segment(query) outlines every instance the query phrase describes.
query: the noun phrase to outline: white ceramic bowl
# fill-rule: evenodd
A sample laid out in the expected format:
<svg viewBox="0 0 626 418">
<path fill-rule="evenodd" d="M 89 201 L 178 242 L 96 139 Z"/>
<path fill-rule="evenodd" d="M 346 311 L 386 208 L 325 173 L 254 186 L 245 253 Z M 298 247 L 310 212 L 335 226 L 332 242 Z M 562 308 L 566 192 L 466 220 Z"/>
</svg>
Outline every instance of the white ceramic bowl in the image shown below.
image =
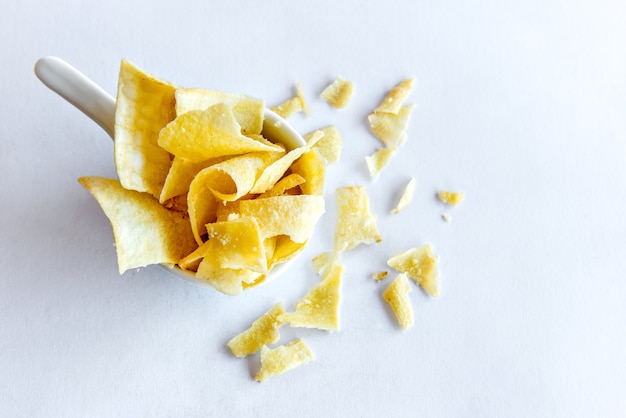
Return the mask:
<svg viewBox="0 0 626 418">
<path fill-rule="evenodd" d="M 40 58 L 35 64 L 35 72 L 38 78 L 47 86 L 81 111 L 105 130 L 110 137 L 114 139 L 115 99 L 83 74 L 62 59 L 52 56 Z M 272 111 L 265 109 L 264 114 L 263 136 L 272 142 L 284 144 L 288 149 L 293 149 L 305 144 L 304 138 L 296 131 L 282 118 Z M 196 278 L 194 274 L 176 267 L 163 266 L 167 271 L 180 278 L 198 284 L 209 285 L 204 281 Z M 273 269 L 268 273 L 266 282 L 274 279 L 284 272 L 295 261 L 296 257 L 292 257 L 291 259 Z"/>
</svg>

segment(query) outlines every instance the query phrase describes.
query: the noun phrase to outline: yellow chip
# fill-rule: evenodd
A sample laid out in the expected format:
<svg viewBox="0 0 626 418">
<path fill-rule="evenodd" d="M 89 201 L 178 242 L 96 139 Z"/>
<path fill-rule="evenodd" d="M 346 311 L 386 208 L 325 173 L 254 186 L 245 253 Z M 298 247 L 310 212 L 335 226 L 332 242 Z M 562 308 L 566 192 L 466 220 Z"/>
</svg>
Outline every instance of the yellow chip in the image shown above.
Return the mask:
<svg viewBox="0 0 626 418">
<path fill-rule="evenodd" d="M 276 343 L 280 337 L 279 329 L 284 323 L 278 320 L 279 316 L 284 313 L 283 303 L 277 303 L 274 307 L 252 323 L 250 327 L 230 340 L 227 345 L 235 357 L 244 357 L 260 350 L 262 346 Z"/>
<path fill-rule="evenodd" d="M 159 200 L 162 203 L 174 197 L 186 194 L 193 179 L 201 170 L 207 167 L 223 160 L 222 157 L 205 161 L 193 161 L 180 157 L 174 157 L 163 187 L 161 193 Z"/>
<path fill-rule="evenodd" d="M 232 93 L 196 88 L 185 88 L 183 89 L 177 89 L 175 93 L 176 103 L 176 114 L 180 115 L 193 110 L 203 110 L 211 106 L 219 103 L 223 103 L 231 107 L 235 118 L 241 127 L 241 133 L 246 135 L 255 134 L 260 134 L 263 126 L 263 116 L 265 105 L 263 100 L 241 94 Z"/>
<path fill-rule="evenodd" d="M 256 141 L 241 134 L 241 129 L 234 116 L 232 109 L 225 104 L 219 103 L 202 110 L 196 110 L 187 112 L 179 116 L 162 129 L 158 138 L 158 144 L 172 154 L 194 161 L 201 161 L 223 156 L 244 154 L 248 152 L 265 151 L 283 151 L 279 145 L 270 145 Z"/>
<path fill-rule="evenodd" d="M 407 137 L 405 133 L 414 105 L 409 105 L 401 108 L 397 113 L 375 112 L 368 115 L 368 119 L 371 131 L 380 141 L 388 147 L 396 147 L 405 142 Z"/>
<path fill-rule="evenodd" d="M 397 149 L 394 147 L 388 148 L 384 147 L 378 149 L 373 155 L 365 157 L 367 166 L 371 176 L 374 181 L 378 177 L 383 168 L 388 164 L 392 157 L 395 153 Z"/>
<path fill-rule="evenodd" d="M 420 247 L 410 249 L 405 252 L 393 257 L 388 260 L 388 265 L 398 271 L 406 274 L 424 289 L 430 296 L 437 296 L 439 292 L 437 283 L 439 274 L 438 269 L 438 260 L 431 246 L 427 244 Z"/>
<path fill-rule="evenodd" d="M 335 81 L 325 88 L 322 92 L 320 96 L 335 108 L 340 109 L 344 108 L 348 104 L 352 97 L 354 90 L 354 84 L 338 76 Z"/>
<path fill-rule="evenodd" d="M 386 271 L 380 271 L 382 272 L 377 272 L 372 274 L 372 278 L 377 281 L 381 281 L 385 279 L 388 276 L 388 272 Z"/>
<path fill-rule="evenodd" d="M 405 187 L 404 191 L 402 195 L 395 208 L 390 212 L 393 214 L 397 214 L 406 208 L 410 203 L 412 199 L 414 191 L 415 185 L 415 178 L 411 178 Z"/>
<path fill-rule="evenodd" d="M 249 216 L 257 219 L 261 233 L 263 239 L 274 236 L 281 235 L 289 236 L 295 243 L 304 243 L 309 239 L 318 220 L 324 212 L 324 200 L 322 196 L 302 195 L 283 195 L 263 199 L 245 200 L 238 201 L 238 209 L 241 216 Z"/>
<path fill-rule="evenodd" d="M 306 180 L 300 187 L 303 194 L 323 196 L 324 190 L 326 167 L 326 162 L 324 158 L 318 150 L 314 148 L 304 154 L 292 164 L 291 171 L 300 175 Z"/>
<path fill-rule="evenodd" d="M 363 186 L 339 187 L 336 195 L 338 216 L 334 240 L 334 251 L 339 252 L 349 250 L 360 244 L 369 244 L 382 241 L 375 219 L 369 208 L 369 199 Z"/>
<path fill-rule="evenodd" d="M 202 236 L 206 233 L 206 224 L 216 221 L 218 217 L 218 211 L 222 206 L 211 190 L 206 186 L 207 178 L 213 173 L 202 170 L 193 180 L 189 187 L 189 191 L 187 195 L 188 211 L 191 225 L 194 236 L 199 245 L 203 242 Z"/>
<path fill-rule="evenodd" d="M 329 165 L 339 161 L 342 149 L 342 138 L 338 130 L 335 126 L 329 126 L 319 129 L 324 135 L 313 147 L 319 151 Z M 308 142 L 315 137 L 314 136 L 316 131 L 305 134 L 303 138 Z"/>
<path fill-rule="evenodd" d="M 415 80 L 416 79 L 412 78 L 401 82 L 392 89 L 387 95 L 379 106 L 374 111 L 378 113 L 385 113 L 398 114 L 406 98 L 411 91 Z"/>
<path fill-rule="evenodd" d="M 273 187 L 257 197 L 259 199 L 281 195 L 287 191 L 301 185 L 306 181 L 303 177 L 296 173 L 292 173 L 284 177 L 277 182 Z"/>
<path fill-rule="evenodd" d="M 280 235 L 268 239 L 265 241 L 273 240 L 274 242 L 273 252 L 270 258 L 268 254 L 268 271 L 278 265 L 292 258 L 303 250 L 307 242 L 297 243 L 293 241 L 287 236 Z"/>
<path fill-rule="evenodd" d="M 314 356 L 302 339 L 299 338 L 285 345 L 273 349 L 263 346 L 260 353 L 261 363 L 261 367 L 254 379 L 260 382 L 263 382 L 272 377 L 277 376 L 294 369 L 313 360 Z"/>
<path fill-rule="evenodd" d="M 120 68 L 116 104 L 114 134 L 114 146 L 115 162 L 119 179 L 124 188 L 149 193 L 158 199 L 171 163 L 171 155 L 157 144 L 159 131 L 175 118 L 174 99 L 175 87 L 169 83 L 158 79 L 143 71 L 127 60 L 122 60 Z"/>
<path fill-rule="evenodd" d="M 443 202 L 451 205 L 456 206 L 461 203 L 464 197 L 464 193 L 447 191 L 442 190 L 438 194 L 438 198 Z"/>
<path fill-rule="evenodd" d="M 406 274 L 402 273 L 391 283 L 383 293 L 383 298 L 390 306 L 400 326 L 404 329 L 410 328 L 414 324 L 413 311 L 411 303 L 409 298 L 409 294 L 412 290 L 407 277 Z"/>
<path fill-rule="evenodd" d="M 302 93 L 301 86 L 299 82 L 296 87 L 296 96 L 291 98 L 280 104 L 276 106 L 270 107 L 270 111 L 271 110 L 280 116 L 285 119 L 289 118 L 293 113 L 300 111 L 304 111 L 310 117 L 310 111 Z"/>
<path fill-rule="evenodd" d="M 288 323 L 293 327 L 315 328 L 330 331 L 334 331 L 339 329 L 339 308 L 341 296 L 340 292 L 343 273 L 343 266 L 337 263 L 333 263 L 329 269 L 321 282 L 310 290 L 304 297 L 297 301 L 294 307 L 294 312 L 286 312 L 278 318 Z"/>
<path fill-rule="evenodd" d="M 93 196 L 98 202 L 111 223 L 113 230 L 120 274 L 129 269 L 143 267 L 152 264 L 176 264 L 180 258 L 189 253 L 196 247 L 188 217 L 180 212 L 172 211 L 164 207 L 151 195 L 123 188 L 118 180 L 92 176 L 93 177 L 82 177 L 78 180 Z"/>
</svg>

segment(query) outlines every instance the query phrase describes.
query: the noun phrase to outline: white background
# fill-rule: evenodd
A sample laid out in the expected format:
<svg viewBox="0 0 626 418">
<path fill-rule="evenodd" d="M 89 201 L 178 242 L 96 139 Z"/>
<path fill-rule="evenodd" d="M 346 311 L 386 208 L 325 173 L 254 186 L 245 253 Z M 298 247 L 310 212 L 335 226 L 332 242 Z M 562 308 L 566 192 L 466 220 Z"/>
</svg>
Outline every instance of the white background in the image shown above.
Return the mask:
<svg viewBox="0 0 626 418">
<path fill-rule="evenodd" d="M 621 1 L 308 1 L 60 1 L 7 0 L 0 16 L 1 85 L 0 118 L 0 351 L 0 416 L 255 416 L 617 417 L 626 415 L 626 6 Z M 181 281 L 156 266 L 118 275 L 110 225 L 93 199 L 75 180 L 82 175 L 115 176 L 111 141 L 99 127 L 45 87 L 33 75 L 33 63 L 43 55 L 60 55 L 114 95 L 120 58 L 125 58 L 174 84 L 248 93 L 275 105 L 292 96 L 296 82 L 301 82 L 313 116 L 295 115 L 289 120 L 302 132 L 334 123 L 343 135 L 345 147 L 341 162 L 329 168 L 326 189 L 326 211 L 309 246 L 286 276 L 236 298 Z M 262 384 L 253 381 L 259 358 L 236 359 L 224 344 L 279 300 L 288 308 L 319 280 L 309 261 L 315 254 L 331 249 L 335 219 L 334 189 L 347 185 L 365 185 L 384 241 L 346 253 L 340 331 L 333 333 L 284 327 L 281 344 L 302 336 L 317 356 L 314 362 Z M 411 294 L 416 326 L 402 332 L 379 296 L 388 283 L 371 280 L 392 254 L 429 242 L 440 256 L 441 296 L 430 299 L 416 286 Z M 418 82 L 407 102 L 416 104 L 405 143 L 376 182 L 370 179 L 363 159 L 381 145 L 369 132 L 366 116 L 398 81 L 413 75 Z M 348 108 L 336 112 L 318 97 L 320 91 L 339 74 L 354 82 L 357 90 Z M 397 216 L 388 214 L 410 176 L 418 180 L 411 207 Z M 466 200 L 451 210 L 434 198 L 440 188 L 465 191 Z M 445 212 L 453 218 L 450 224 L 440 218 Z"/>
</svg>

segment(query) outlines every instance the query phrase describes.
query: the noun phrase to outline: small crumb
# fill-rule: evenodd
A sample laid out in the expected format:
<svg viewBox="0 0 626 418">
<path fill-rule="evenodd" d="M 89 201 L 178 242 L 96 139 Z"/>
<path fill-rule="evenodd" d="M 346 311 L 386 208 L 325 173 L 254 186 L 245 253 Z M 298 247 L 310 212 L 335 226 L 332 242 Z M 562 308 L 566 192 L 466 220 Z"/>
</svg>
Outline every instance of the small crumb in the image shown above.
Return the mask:
<svg viewBox="0 0 626 418">
<path fill-rule="evenodd" d="M 377 281 L 381 281 L 385 279 L 388 275 L 388 271 L 380 271 L 382 272 L 377 272 L 372 274 L 372 278 Z"/>
<path fill-rule="evenodd" d="M 452 219 L 450 215 L 446 214 L 442 214 L 442 219 L 446 222 L 450 223 Z"/>
<path fill-rule="evenodd" d="M 460 192 L 454 192 L 443 190 L 438 192 L 438 196 L 439 200 L 447 204 L 455 206 L 459 205 L 464 198 L 464 193 Z"/>
</svg>

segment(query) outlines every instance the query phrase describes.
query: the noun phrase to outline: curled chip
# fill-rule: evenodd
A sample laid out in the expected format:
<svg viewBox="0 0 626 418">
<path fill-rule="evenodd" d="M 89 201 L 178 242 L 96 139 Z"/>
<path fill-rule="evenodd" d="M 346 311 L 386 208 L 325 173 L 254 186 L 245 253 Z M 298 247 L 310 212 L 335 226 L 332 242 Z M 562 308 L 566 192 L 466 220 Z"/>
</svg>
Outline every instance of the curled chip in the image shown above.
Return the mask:
<svg viewBox="0 0 626 418">
<path fill-rule="evenodd" d="M 294 369 L 315 359 L 308 347 L 302 339 L 299 338 L 285 345 L 271 349 L 264 345 L 261 348 L 261 367 L 254 379 L 260 382 L 263 382 L 270 378 Z"/>
<path fill-rule="evenodd" d="M 409 294 L 412 290 L 407 277 L 406 274 L 402 273 L 391 283 L 383 293 L 383 298 L 390 306 L 400 326 L 404 329 L 410 328 L 414 322 L 412 305 L 409 298 Z"/>
<path fill-rule="evenodd" d="M 304 154 L 292 164 L 291 171 L 300 175 L 306 181 L 300 186 L 301 192 L 305 194 L 322 196 L 324 193 L 324 187 L 326 168 L 326 162 L 321 154 L 317 149 L 313 148 Z"/>
<path fill-rule="evenodd" d="M 365 157 L 367 166 L 371 176 L 374 180 L 378 177 L 383 168 L 387 165 L 396 151 L 396 147 L 387 148 L 383 147 L 378 149 L 373 155 Z"/>
<path fill-rule="evenodd" d="M 285 119 L 289 118 L 292 114 L 299 111 L 304 111 L 310 117 L 310 111 L 302 93 L 301 84 L 297 82 L 296 91 L 296 96 L 295 96 L 276 106 L 270 107 L 270 110 L 274 111 L 277 114 Z"/>
<path fill-rule="evenodd" d="M 317 149 L 329 165 L 339 161 L 343 145 L 343 141 L 338 129 L 334 126 L 329 126 L 319 129 L 324 135 L 312 148 Z M 304 135 L 304 140 L 308 143 L 315 137 L 317 130 Z"/>
<path fill-rule="evenodd" d="M 411 77 L 411 79 L 404 80 L 397 84 L 386 96 L 381 103 L 375 110 L 376 113 L 385 113 L 398 114 L 406 98 L 412 90 L 415 79 Z"/>
<path fill-rule="evenodd" d="M 201 170 L 222 160 L 221 158 L 203 161 L 193 161 L 180 157 L 174 157 L 166 178 L 165 183 L 162 189 L 159 199 L 161 203 L 178 196 L 185 195 L 189 190 L 190 185 L 194 178 Z"/>
<path fill-rule="evenodd" d="M 391 212 L 393 214 L 397 214 L 406 208 L 410 203 L 412 199 L 415 187 L 415 178 L 411 178 L 405 187 L 404 191 L 402 195 L 395 208 Z"/>
<path fill-rule="evenodd" d="M 339 315 L 340 293 L 341 284 L 343 273 L 343 266 L 337 263 L 334 263 L 323 271 L 322 281 L 314 287 L 302 298 L 295 305 L 294 312 L 287 312 L 279 316 L 279 319 L 288 323 L 293 327 L 315 328 L 330 331 L 334 331 L 339 329 Z"/>
<path fill-rule="evenodd" d="M 149 194 L 123 188 L 118 180 L 93 176 L 82 177 L 78 180 L 95 198 L 108 218 L 112 225 L 118 259 L 119 270 L 120 274 L 129 269 L 160 263 L 167 264 L 175 264 L 185 255 L 193 250 L 196 246 L 187 216 L 182 213 L 170 210 L 162 206 L 154 197 Z"/>
<path fill-rule="evenodd" d="M 443 202 L 451 205 L 456 206 L 461 203 L 464 197 L 464 193 L 458 192 L 454 192 L 442 190 L 438 194 L 438 198 Z"/>
<path fill-rule="evenodd" d="M 438 259 L 435 255 L 431 245 L 427 244 L 416 248 L 410 249 L 405 252 L 388 259 L 388 265 L 398 271 L 406 274 L 424 289 L 430 296 L 437 296 L 439 292 L 437 281 L 439 276 L 438 267 Z"/>
<path fill-rule="evenodd" d="M 277 303 L 272 309 L 256 320 L 252 324 L 249 328 L 236 336 L 227 343 L 227 345 L 235 357 L 243 357 L 252 354 L 261 349 L 262 346 L 276 343 L 280 337 L 279 328 L 284 324 L 277 318 L 284 312 L 283 303 Z"/>
<path fill-rule="evenodd" d="M 415 105 L 408 105 L 400 108 L 398 113 L 374 112 L 368 115 L 368 119 L 372 133 L 384 144 L 388 147 L 396 147 L 402 144 L 406 141 L 407 136 L 405 132 L 413 110 Z"/>
<path fill-rule="evenodd" d="M 170 153 L 157 144 L 159 131 L 175 118 L 174 97 L 176 87 L 165 81 L 156 78 L 126 60 L 122 60 L 120 68 L 117 92 L 114 133 L 114 144 L 115 162 L 119 179 L 124 188 L 149 193 L 158 199 L 171 163 Z"/>
<path fill-rule="evenodd" d="M 325 88 L 320 95 L 326 101 L 335 108 L 340 109 L 344 108 L 348 104 L 352 97 L 354 90 L 354 84 L 338 76 L 335 81 Z"/>
<path fill-rule="evenodd" d="M 334 251 L 339 252 L 349 250 L 360 244 L 369 244 L 382 241 L 375 219 L 369 208 L 369 199 L 363 186 L 339 187 L 336 193 L 338 216 L 334 239 Z"/>
</svg>

